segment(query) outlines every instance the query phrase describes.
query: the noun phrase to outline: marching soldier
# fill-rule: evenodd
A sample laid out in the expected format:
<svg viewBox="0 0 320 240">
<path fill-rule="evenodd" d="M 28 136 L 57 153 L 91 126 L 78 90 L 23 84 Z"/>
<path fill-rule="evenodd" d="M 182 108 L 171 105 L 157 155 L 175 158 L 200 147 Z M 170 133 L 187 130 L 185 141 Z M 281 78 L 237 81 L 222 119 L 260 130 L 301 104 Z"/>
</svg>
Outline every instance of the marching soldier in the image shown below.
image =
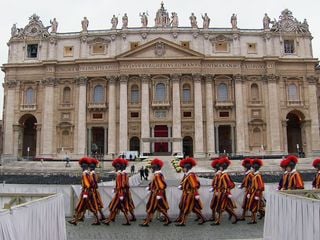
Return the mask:
<svg viewBox="0 0 320 240">
<path fill-rule="evenodd" d="M 254 176 L 252 180 L 251 190 L 249 194 L 247 195 L 248 201 L 248 210 L 250 210 L 252 214 L 251 217 L 251 221 L 247 223 L 250 224 L 255 224 L 257 223 L 256 219 L 256 215 L 258 211 L 260 214 L 260 220 L 265 214 L 264 205 L 264 199 L 263 195 L 264 187 L 264 182 L 262 178 L 262 176 L 259 170 L 263 164 L 262 160 L 258 159 L 254 159 L 252 162 L 252 166 L 254 170 Z"/>
<path fill-rule="evenodd" d="M 288 156 L 286 159 L 287 163 L 288 161 L 287 170 L 289 175 L 288 176 L 288 190 L 303 189 L 304 189 L 304 183 L 301 175 L 296 169 L 296 164 L 298 163 L 298 159 L 296 156 L 292 155 Z"/>
<path fill-rule="evenodd" d="M 218 201 L 218 198 L 216 194 L 219 181 L 221 174 L 222 171 L 220 169 L 220 163 L 219 159 L 216 159 L 212 161 L 211 165 L 212 167 L 215 171 L 215 175 L 212 181 L 212 186 L 209 191 L 209 192 L 213 192 L 213 196 L 210 205 L 210 207 L 212 211 L 212 216 L 209 221 L 215 221 L 216 219 L 216 209 Z"/>
<path fill-rule="evenodd" d="M 320 159 L 318 158 L 317 160 L 316 158 L 313 162 L 313 167 L 317 169 L 318 171 L 312 183 L 313 190 L 314 189 L 320 189 Z"/>
<path fill-rule="evenodd" d="M 116 184 L 114 190 L 114 196 L 111 201 L 109 205 L 109 209 L 110 213 L 109 217 L 103 222 L 108 226 L 111 221 L 115 221 L 116 215 L 120 212 L 118 211 L 122 211 L 125 217 L 126 221 L 126 222 L 121 225 L 130 225 L 130 224 L 128 216 L 128 210 L 125 205 L 124 197 L 123 180 L 122 174 L 121 171 L 122 166 L 124 163 L 124 159 L 118 158 L 113 160 L 112 164 L 115 169 L 116 173 Z"/>
<path fill-rule="evenodd" d="M 80 194 L 79 201 L 76 207 L 75 211 L 74 218 L 68 222 L 74 225 L 78 225 L 76 224 L 83 219 L 83 217 L 86 211 L 87 210 L 91 211 L 94 215 L 96 219 L 96 221 L 91 225 L 100 225 L 100 223 L 97 212 L 98 212 L 98 206 L 91 188 L 92 185 L 91 180 L 90 173 L 88 169 L 88 167 L 90 163 L 90 159 L 88 157 L 84 157 L 79 160 L 80 167 L 81 166 L 83 171 L 82 176 L 82 190 Z"/>
<path fill-rule="evenodd" d="M 130 221 L 136 221 L 136 218 L 134 212 L 135 206 L 132 197 L 130 189 L 129 180 L 129 176 L 127 172 L 125 170 L 128 165 L 128 161 L 126 159 L 122 159 L 121 169 L 122 179 L 122 185 L 124 197 L 124 205 L 127 210 L 127 212 L 129 212 L 131 216 Z"/>
<path fill-rule="evenodd" d="M 203 205 L 200 199 L 200 194 L 199 196 L 198 190 L 200 187 L 200 183 L 195 173 L 189 171 L 196 165 L 196 161 L 192 158 L 187 158 L 180 161 L 180 167 L 182 167 L 185 174 L 186 174 L 181 184 L 181 188 L 183 192 L 182 197 L 180 204 L 181 215 L 179 221 L 175 226 L 185 226 L 187 218 L 191 211 L 195 213 L 200 221 L 198 224 L 201 225 L 206 221 L 204 217 L 201 212 Z"/>
<path fill-rule="evenodd" d="M 288 188 L 288 177 L 289 175 L 287 170 L 286 169 L 288 165 L 288 163 L 287 159 L 283 159 L 282 161 L 281 159 L 280 166 L 283 171 L 283 174 L 279 182 L 279 185 L 277 190 L 287 190 Z"/>
<path fill-rule="evenodd" d="M 98 207 L 98 212 L 99 212 L 101 217 L 100 219 L 101 221 L 105 220 L 105 217 L 103 213 L 103 209 L 104 207 L 102 199 L 100 193 L 98 189 L 98 177 L 95 171 L 96 166 L 100 163 L 99 162 L 98 160 L 94 158 L 90 158 L 90 164 L 89 166 L 90 170 L 91 182 L 91 186 L 93 194 L 93 198 L 94 197 Z"/>
<path fill-rule="evenodd" d="M 244 221 L 245 219 L 245 215 L 248 210 L 248 200 L 247 196 L 250 192 L 251 191 L 252 179 L 254 175 L 251 169 L 253 160 L 249 158 L 245 158 L 242 162 L 242 166 L 244 167 L 245 171 L 245 175 L 241 185 L 240 184 L 240 189 L 244 189 L 245 191 L 244 197 L 243 199 L 242 208 L 243 210 L 241 218 L 240 217 L 239 221 Z"/>
<path fill-rule="evenodd" d="M 215 222 L 210 225 L 220 225 L 221 220 L 221 216 L 224 211 L 226 211 L 234 217 L 234 221 L 232 221 L 232 225 L 233 224 L 237 223 L 238 219 L 237 215 L 235 214 L 234 209 L 236 206 L 232 199 L 231 200 L 232 196 L 231 191 L 235 186 L 234 182 L 231 179 L 227 171 L 228 166 L 231 164 L 230 160 L 226 157 L 220 159 L 220 170 L 222 171 L 219 180 L 216 190 L 215 194 L 217 198 L 216 212 L 218 213 L 218 217 Z"/>
<path fill-rule="evenodd" d="M 147 216 L 144 222 L 139 226 L 142 226 L 147 227 L 152 220 L 155 212 L 158 211 L 164 216 L 165 220 L 164 226 L 168 226 L 171 222 L 167 213 L 169 206 L 167 201 L 166 194 L 165 190 L 167 185 L 166 184 L 164 177 L 161 171 L 161 169 L 163 166 L 163 161 L 159 159 L 153 159 L 155 160 L 151 161 L 151 166 L 153 174 L 154 174 L 152 182 L 149 184 L 148 191 L 151 191 L 150 196 L 146 206 Z"/>
</svg>

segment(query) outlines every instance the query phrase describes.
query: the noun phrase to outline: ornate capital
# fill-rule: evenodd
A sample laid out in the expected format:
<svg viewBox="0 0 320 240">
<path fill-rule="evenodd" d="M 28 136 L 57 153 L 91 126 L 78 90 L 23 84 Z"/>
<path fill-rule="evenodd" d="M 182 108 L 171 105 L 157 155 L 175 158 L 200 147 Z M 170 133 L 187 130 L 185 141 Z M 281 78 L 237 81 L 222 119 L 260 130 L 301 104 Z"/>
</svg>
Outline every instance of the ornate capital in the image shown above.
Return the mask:
<svg viewBox="0 0 320 240">
<path fill-rule="evenodd" d="M 79 76 L 81 77 L 77 77 L 76 80 L 76 84 L 80 86 L 81 85 L 86 85 L 88 81 L 88 78 L 84 76 Z"/>
<path fill-rule="evenodd" d="M 172 74 L 170 77 L 173 82 L 180 82 L 181 76 L 180 74 Z"/>
<path fill-rule="evenodd" d="M 111 84 L 115 84 L 118 77 L 116 76 L 112 76 L 114 75 L 107 77 L 107 79 L 110 85 Z"/>
<path fill-rule="evenodd" d="M 194 82 L 201 82 L 202 76 L 201 74 L 194 74 L 192 75 L 193 77 Z"/>
<path fill-rule="evenodd" d="M 237 82 L 240 83 L 244 80 L 244 76 L 243 76 L 239 74 L 235 74 L 233 77 L 234 80 L 237 84 Z"/>
<path fill-rule="evenodd" d="M 307 76 L 307 78 L 306 78 L 308 83 L 311 85 L 316 84 L 317 84 L 317 83 L 319 79 L 319 78 L 313 75 L 309 75 L 311 76 Z"/>
<path fill-rule="evenodd" d="M 120 75 L 120 84 L 127 84 L 128 80 L 129 76 L 128 78 L 128 75 Z"/>
<path fill-rule="evenodd" d="M 10 89 L 14 88 L 18 85 L 18 81 L 14 80 L 12 81 L 8 81 L 4 83 L 4 86 Z"/>
<path fill-rule="evenodd" d="M 272 74 L 268 74 L 270 75 L 266 75 L 261 78 L 269 83 L 276 83 L 279 79 L 280 77 L 276 75 Z"/>
<path fill-rule="evenodd" d="M 56 86 L 59 80 L 56 78 L 51 77 L 47 78 L 41 81 L 41 83 L 45 86 Z"/>
<path fill-rule="evenodd" d="M 211 84 L 212 84 L 212 81 L 214 76 L 210 74 L 206 74 L 205 77 L 205 79 L 206 83 Z"/>
<path fill-rule="evenodd" d="M 143 75 L 140 75 L 142 83 L 149 83 L 150 79 L 150 75 L 145 74 L 141 74 Z"/>
</svg>

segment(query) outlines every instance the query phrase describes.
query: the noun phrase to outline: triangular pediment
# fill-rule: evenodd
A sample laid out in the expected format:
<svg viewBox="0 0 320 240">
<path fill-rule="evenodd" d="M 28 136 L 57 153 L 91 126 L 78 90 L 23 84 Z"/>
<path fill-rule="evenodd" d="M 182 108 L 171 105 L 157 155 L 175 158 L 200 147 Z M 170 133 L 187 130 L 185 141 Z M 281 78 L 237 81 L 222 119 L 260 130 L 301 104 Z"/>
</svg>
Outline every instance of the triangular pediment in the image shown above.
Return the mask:
<svg viewBox="0 0 320 240">
<path fill-rule="evenodd" d="M 117 56 L 118 59 L 126 58 L 147 59 L 159 59 L 188 58 L 202 58 L 203 54 L 190 49 L 179 45 L 175 43 L 162 38 L 157 38 L 133 49 L 123 53 Z"/>
</svg>

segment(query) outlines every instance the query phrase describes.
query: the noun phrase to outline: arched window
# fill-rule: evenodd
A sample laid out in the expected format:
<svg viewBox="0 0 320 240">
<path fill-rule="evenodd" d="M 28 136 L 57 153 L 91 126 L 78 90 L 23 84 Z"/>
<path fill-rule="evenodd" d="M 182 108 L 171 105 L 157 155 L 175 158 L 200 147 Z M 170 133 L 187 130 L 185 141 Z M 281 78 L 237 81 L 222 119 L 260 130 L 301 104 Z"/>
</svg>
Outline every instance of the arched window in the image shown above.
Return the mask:
<svg viewBox="0 0 320 240">
<path fill-rule="evenodd" d="M 254 102 L 255 101 L 259 100 L 259 88 L 257 84 L 255 83 L 254 82 L 251 86 L 251 98 Z"/>
<path fill-rule="evenodd" d="M 291 83 L 288 87 L 288 100 L 290 101 L 299 100 L 298 90 L 296 85 L 292 83 L 292 85 Z"/>
<path fill-rule="evenodd" d="M 97 85 L 96 87 L 95 85 L 94 91 L 93 102 L 96 103 L 103 103 L 104 101 L 104 89 L 101 85 Z"/>
<path fill-rule="evenodd" d="M 63 90 L 63 103 L 70 103 L 71 101 L 70 102 L 71 98 L 71 91 L 70 87 L 65 87 Z"/>
<path fill-rule="evenodd" d="M 28 88 L 26 92 L 26 95 L 25 102 L 26 100 L 25 104 L 30 105 L 34 104 L 34 99 L 35 101 L 34 96 L 34 91 L 31 87 L 29 88 Z"/>
<path fill-rule="evenodd" d="M 166 89 L 165 84 L 161 83 L 158 83 L 156 86 L 156 93 L 155 100 L 158 101 L 165 101 L 166 97 Z"/>
<path fill-rule="evenodd" d="M 189 84 L 184 84 L 183 87 L 183 102 L 187 103 L 190 102 L 191 102 L 191 89 Z"/>
<path fill-rule="evenodd" d="M 132 85 L 131 90 L 131 103 L 139 103 L 139 87 L 136 85 Z"/>
<path fill-rule="evenodd" d="M 253 129 L 253 145 L 256 146 L 260 146 L 262 145 L 261 138 L 261 132 L 260 128 L 257 127 Z"/>
<path fill-rule="evenodd" d="M 62 133 L 62 147 L 69 147 L 69 132 L 68 130 L 64 130 Z"/>
<path fill-rule="evenodd" d="M 224 83 L 222 83 L 218 85 L 218 101 L 228 101 L 228 86 Z"/>
</svg>

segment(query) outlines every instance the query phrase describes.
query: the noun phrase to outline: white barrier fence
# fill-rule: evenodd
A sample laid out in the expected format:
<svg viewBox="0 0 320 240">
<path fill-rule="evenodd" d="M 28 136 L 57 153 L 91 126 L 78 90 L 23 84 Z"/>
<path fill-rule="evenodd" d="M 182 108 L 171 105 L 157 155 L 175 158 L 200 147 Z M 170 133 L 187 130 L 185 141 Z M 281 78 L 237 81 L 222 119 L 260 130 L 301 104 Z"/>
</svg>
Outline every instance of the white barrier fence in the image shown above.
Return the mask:
<svg viewBox="0 0 320 240">
<path fill-rule="evenodd" d="M 56 194 L 51 196 L 46 197 L 35 200 L 19 205 L 15 206 L 8 210 L 0 210 L 0 239 L 11 240 L 66 240 L 65 215 L 63 198 L 62 194 Z"/>
<path fill-rule="evenodd" d="M 308 240 L 320 240 L 320 200 L 312 199 L 297 195 L 296 194 L 309 191 L 289 191 L 287 192 L 269 192 L 267 195 L 267 203 L 265 220 L 264 225 L 264 240 L 282 240 L 286 239 L 295 240 L 299 240 L 303 239 Z M 319 195 L 320 197 L 320 190 L 311 191 Z"/>
</svg>

